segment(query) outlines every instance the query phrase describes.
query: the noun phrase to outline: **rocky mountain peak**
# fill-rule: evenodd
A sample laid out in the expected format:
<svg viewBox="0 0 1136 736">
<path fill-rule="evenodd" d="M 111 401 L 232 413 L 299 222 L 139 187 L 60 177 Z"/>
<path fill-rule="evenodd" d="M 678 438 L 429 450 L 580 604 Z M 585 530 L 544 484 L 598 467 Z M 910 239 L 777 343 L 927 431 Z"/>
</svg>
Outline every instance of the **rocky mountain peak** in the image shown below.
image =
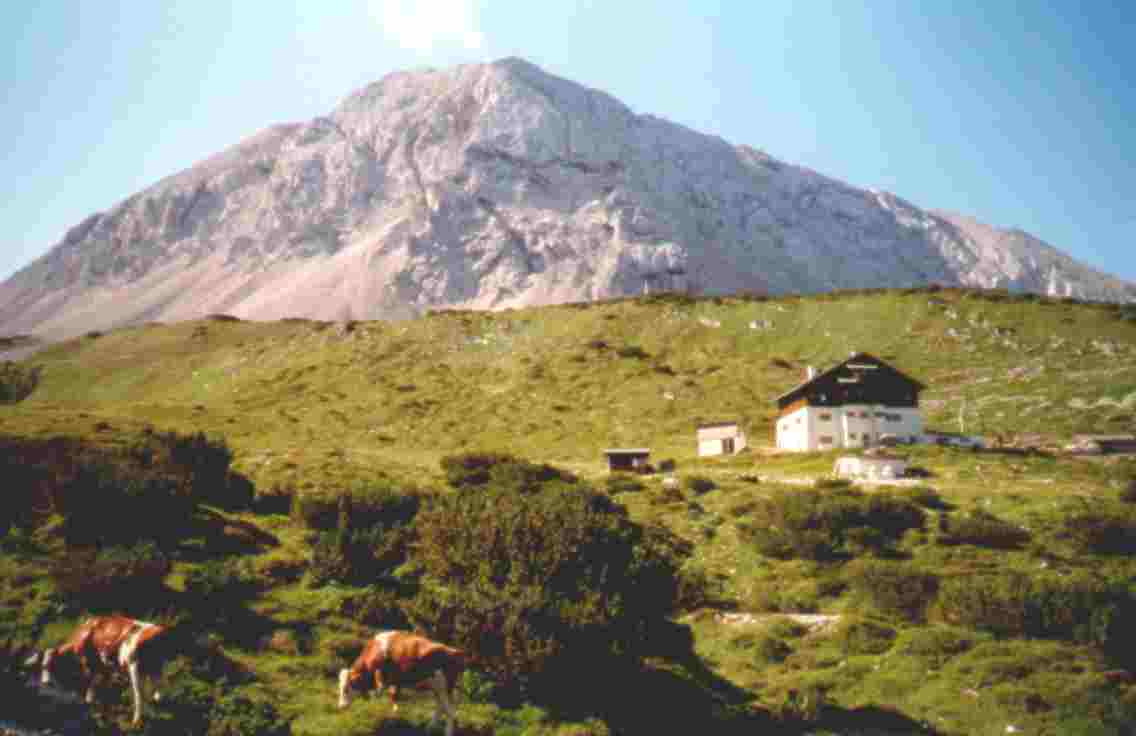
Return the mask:
<svg viewBox="0 0 1136 736">
<path fill-rule="evenodd" d="M 1091 299 L 1132 300 L 1136 287 L 1087 268 L 1030 235 L 991 227 L 960 215 L 924 210 L 890 193 L 858 189 L 744 146 L 736 146 L 656 117 L 636 114 L 612 96 L 547 73 L 524 59 L 508 58 L 487 64 L 395 72 L 351 94 L 326 115 L 306 122 L 273 126 L 76 224 L 51 251 L 0 285 L 0 331 L 64 335 L 138 321 L 187 319 L 221 311 L 254 320 L 296 316 L 324 319 L 398 317 L 434 307 L 490 308 L 593 299 L 662 288 L 720 293 L 749 290 L 781 292 L 944 283 L 1031 291 Z"/>
</svg>

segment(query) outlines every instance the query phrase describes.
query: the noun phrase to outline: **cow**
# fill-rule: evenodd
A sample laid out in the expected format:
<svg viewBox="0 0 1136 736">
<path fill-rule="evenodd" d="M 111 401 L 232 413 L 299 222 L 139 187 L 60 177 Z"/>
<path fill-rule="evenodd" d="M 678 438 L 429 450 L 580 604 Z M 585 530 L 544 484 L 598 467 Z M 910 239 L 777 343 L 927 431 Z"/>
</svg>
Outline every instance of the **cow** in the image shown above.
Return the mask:
<svg viewBox="0 0 1136 736">
<path fill-rule="evenodd" d="M 371 691 L 373 697 L 379 697 L 385 687 L 390 687 L 391 704 L 394 712 L 398 711 L 397 694 L 400 686 L 430 687 L 435 695 L 437 706 L 430 725 L 437 723 L 440 712 L 445 711 L 447 720 L 446 736 L 452 736 L 456 713 L 451 699 L 457 680 L 467 665 L 468 657 L 463 651 L 406 631 L 388 630 L 378 633 L 369 641 L 351 667 L 340 671 L 338 685 L 338 706 L 345 709 L 350 703 L 351 693 Z"/>
<path fill-rule="evenodd" d="M 143 680 L 150 680 L 154 701 L 159 702 L 161 696 L 157 689 L 157 679 L 169 653 L 168 644 L 171 640 L 171 630 L 167 627 L 120 616 L 99 616 L 84 620 L 61 645 L 34 654 L 24 662 L 28 666 L 41 668 L 41 685 L 47 686 L 68 672 L 76 676 L 77 680 L 78 690 L 86 689 L 85 702 L 93 703 L 95 670 L 105 669 L 123 671 L 129 676 L 134 705 L 133 722 L 136 726 L 142 721 Z"/>
</svg>

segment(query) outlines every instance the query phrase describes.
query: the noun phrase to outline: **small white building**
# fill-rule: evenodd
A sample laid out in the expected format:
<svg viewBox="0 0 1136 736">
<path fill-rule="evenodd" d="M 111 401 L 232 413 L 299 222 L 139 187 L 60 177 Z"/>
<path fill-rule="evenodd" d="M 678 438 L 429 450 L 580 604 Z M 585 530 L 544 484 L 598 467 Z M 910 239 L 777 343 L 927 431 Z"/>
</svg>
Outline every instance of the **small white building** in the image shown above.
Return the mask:
<svg viewBox="0 0 1136 736">
<path fill-rule="evenodd" d="M 697 426 L 698 456 L 733 455 L 747 447 L 746 437 L 737 422 L 720 422 Z"/>
<path fill-rule="evenodd" d="M 830 369 L 818 374 L 810 368 L 805 382 L 778 397 L 779 414 L 776 424 L 776 445 L 779 449 L 801 452 L 875 446 L 885 434 L 899 443 L 919 441 L 923 435 L 923 424 L 917 396 L 925 386 L 870 354 L 854 353 L 850 358 Z"/>
</svg>

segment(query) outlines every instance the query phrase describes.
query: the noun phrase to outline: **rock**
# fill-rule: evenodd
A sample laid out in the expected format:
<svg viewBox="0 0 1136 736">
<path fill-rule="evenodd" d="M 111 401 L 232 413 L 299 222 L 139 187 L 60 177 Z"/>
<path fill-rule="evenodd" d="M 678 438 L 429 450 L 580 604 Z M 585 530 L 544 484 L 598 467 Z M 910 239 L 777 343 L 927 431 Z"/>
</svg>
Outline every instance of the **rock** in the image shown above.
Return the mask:
<svg viewBox="0 0 1136 736">
<path fill-rule="evenodd" d="M 242 319 L 308 318 L 331 321 L 403 317 L 439 307 L 502 308 L 640 294 L 661 289 L 715 293 L 777 293 L 938 283 L 1117 301 L 1136 298 L 1136 286 L 1094 271 L 1022 231 L 995 229 L 964 216 L 921 209 L 891 193 L 861 189 L 650 115 L 637 114 L 608 94 L 548 74 L 528 62 L 515 58 L 443 69 L 392 73 L 350 95 L 325 117 L 271 127 L 80 222 L 50 251 L 0 285 L 0 322 L 10 332 L 68 336 L 135 322 L 181 320 L 219 313 Z"/>
</svg>

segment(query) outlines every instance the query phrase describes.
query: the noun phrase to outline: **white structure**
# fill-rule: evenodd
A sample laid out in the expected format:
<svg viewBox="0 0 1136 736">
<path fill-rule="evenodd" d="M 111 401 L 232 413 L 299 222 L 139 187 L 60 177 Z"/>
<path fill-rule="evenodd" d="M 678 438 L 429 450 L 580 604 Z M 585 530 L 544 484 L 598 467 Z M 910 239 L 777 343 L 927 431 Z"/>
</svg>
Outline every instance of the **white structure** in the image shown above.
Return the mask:
<svg viewBox="0 0 1136 736">
<path fill-rule="evenodd" d="M 882 454 L 859 457 L 847 456 L 838 458 L 834 465 L 833 474 L 838 478 L 871 481 L 887 481 L 903 477 L 907 469 L 907 463 L 905 459 Z"/>
<path fill-rule="evenodd" d="M 780 410 L 776 425 L 776 444 L 779 449 L 800 452 L 874 446 L 885 434 L 898 442 L 918 442 L 923 434 L 923 424 L 918 405 L 918 394 L 924 386 L 878 359 L 865 353 L 855 353 L 847 360 L 818 375 L 809 367 L 806 381 L 777 399 Z"/>
<path fill-rule="evenodd" d="M 744 433 L 736 422 L 721 422 L 712 424 L 700 425 L 697 429 L 698 456 L 730 455 L 735 454 L 747 446 L 746 437 Z"/>
</svg>

